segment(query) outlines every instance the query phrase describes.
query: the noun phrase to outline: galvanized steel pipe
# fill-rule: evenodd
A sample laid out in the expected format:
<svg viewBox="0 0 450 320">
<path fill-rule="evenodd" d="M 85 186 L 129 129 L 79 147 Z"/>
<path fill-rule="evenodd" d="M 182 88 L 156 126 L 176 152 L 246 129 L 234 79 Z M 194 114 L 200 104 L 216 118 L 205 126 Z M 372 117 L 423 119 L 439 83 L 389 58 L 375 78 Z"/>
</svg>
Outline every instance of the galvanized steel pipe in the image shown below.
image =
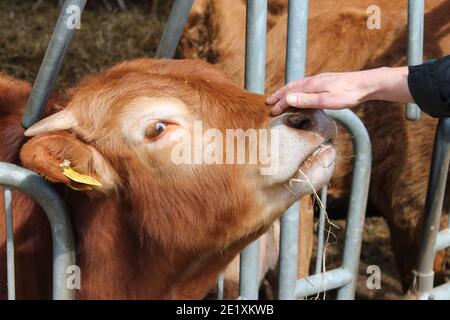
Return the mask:
<svg viewBox="0 0 450 320">
<path fill-rule="evenodd" d="M 41 119 L 48 101 L 49 96 L 53 88 L 57 76 L 64 59 L 67 48 L 72 38 L 77 26 L 73 19 L 81 19 L 81 14 L 85 6 L 86 0 L 66 0 L 62 8 L 47 49 L 36 79 L 30 96 L 22 119 L 22 124 L 24 128 L 28 128 Z"/>
<path fill-rule="evenodd" d="M 175 0 L 173 5 L 161 39 L 156 53 L 156 58 L 173 58 L 180 39 L 194 2 L 194 0 Z"/>
<path fill-rule="evenodd" d="M 408 0 L 408 53 L 407 51 L 408 58 L 408 65 L 417 65 L 423 63 L 423 50 L 424 28 L 424 0 Z M 420 119 L 421 113 L 419 108 L 416 104 L 408 103 L 406 106 L 406 117 L 408 120 L 415 121 Z"/>
<path fill-rule="evenodd" d="M 249 91 L 262 94 L 265 92 L 266 45 L 267 6 L 267 0 L 247 0 L 246 27 L 246 41 L 245 64 L 245 88 Z M 259 283 L 259 241 L 256 240 L 244 249 L 240 256 L 240 297 L 244 299 L 258 299 Z"/>
<path fill-rule="evenodd" d="M 295 293 L 295 288 L 297 277 L 297 268 L 299 221 L 300 207 L 297 202 L 281 217 L 280 246 L 279 290 L 278 291 L 278 298 L 285 300 L 292 300 L 296 298 Z M 289 0 L 288 9 L 288 29 L 287 40 L 286 63 L 286 70 L 285 81 L 286 83 L 303 78 L 305 75 L 307 38 L 308 14 L 308 0 Z"/>
<path fill-rule="evenodd" d="M 0 185 L 18 189 L 25 193 L 38 203 L 47 215 L 52 233 L 53 261 L 53 299 L 60 300 L 71 299 L 75 299 L 75 290 L 67 287 L 66 282 L 67 278 L 66 271 L 69 266 L 75 265 L 75 243 L 69 215 L 65 205 L 59 196 L 45 180 L 30 170 L 8 163 L 0 162 Z"/>
<path fill-rule="evenodd" d="M 435 141 L 430 175 L 425 206 L 425 215 L 419 251 L 419 259 L 417 268 L 414 272 L 416 288 L 419 293 L 423 293 L 431 290 L 433 286 L 434 273 L 433 268 L 437 238 L 443 206 L 450 158 L 450 118 L 441 118 L 438 123 Z"/>
<path fill-rule="evenodd" d="M 344 300 L 354 299 L 362 241 L 364 222 L 366 210 L 370 180 L 372 160 L 372 155 L 371 142 L 367 131 L 363 123 L 352 111 L 346 109 L 344 110 L 326 110 L 326 113 L 345 127 L 350 133 L 352 137 L 353 148 L 355 157 L 353 167 L 353 172 L 350 201 L 347 217 L 345 232 L 345 242 L 343 256 L 343 268 L 349 271 L 353 276 L 353 280 L 338 290 L 337 299 Z"/>
</svg>

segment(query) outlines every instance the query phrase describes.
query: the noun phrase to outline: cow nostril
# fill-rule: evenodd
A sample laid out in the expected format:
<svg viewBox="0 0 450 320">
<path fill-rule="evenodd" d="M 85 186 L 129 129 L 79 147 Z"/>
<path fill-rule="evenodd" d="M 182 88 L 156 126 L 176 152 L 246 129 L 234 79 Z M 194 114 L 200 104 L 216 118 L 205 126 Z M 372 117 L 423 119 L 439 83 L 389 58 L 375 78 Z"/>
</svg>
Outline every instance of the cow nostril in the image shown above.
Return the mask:
<svg viewBox="0 0 450 320">
<path fill-rule="evenodd" d="M 305 114 L 297 113 L 292 115 L 287 118 L 287 126 L 291 127 L 291 128 L 303 130 L 311 129 L 313 124 L 312 119 Z"/>
</svg>

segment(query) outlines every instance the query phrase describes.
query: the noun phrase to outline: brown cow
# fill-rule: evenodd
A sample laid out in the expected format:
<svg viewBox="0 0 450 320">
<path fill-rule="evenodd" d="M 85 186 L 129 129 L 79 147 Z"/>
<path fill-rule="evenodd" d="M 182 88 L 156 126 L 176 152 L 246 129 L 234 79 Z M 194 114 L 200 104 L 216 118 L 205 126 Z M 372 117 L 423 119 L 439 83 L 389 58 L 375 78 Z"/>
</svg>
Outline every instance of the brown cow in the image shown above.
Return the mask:
<svg viewBox="0 0 450 320">
<path fill-rule="evenodd" d="M 4 77 L 0 78 L 1 135 L 9 138 L 0 140 L 1 159 L 17 163 L 19 152 L 22 164 L 43 176 L 56 186 L 69 207 L 77 241 L 77 263 L 81 270 L 81 288 L 76 297 L 84 299 L 202 298 L 214 285 L 217 275 L 242 248 L 262 234 L 280 214 L 298 199 L 327 183 L 332 173 L 335 155 L 332 143 L 336 130 L 334 123 L 321 111 L 290 112 L 275 118 L 271 117 L 263 96 L 246 92 L 220 70 L 204 62 L 189 60 L 180 61 L 140 59 L 126 62 L 86 79 L 71 91 L 65 108 L 39 122 L 26 131 L 25 136 L 35 136 L 24 144 L 23 131 L 20 126 L 21 113 L 30 91 L 29 85 Z M 195 121 L 201 121 L 204 128 L 225 134 L 227 129 L 265 129 L 279 134 L 279 168 L 269 175 L 261 175 L 262 164 L 176 164 L 172 155 L 181 140 L 189 138 L 195 129 Z M 16 251 L 17 295 L 21 298 L 49 298 L 51 288 L 51 247 L 49 229 L 43 214 L 29 199 L 19 192 L 14 192 L 14 211 Z M 63 174 L 63 162 L 77 172 L 97 180 L 102 186 L 90 186 L 93 190 L 77 191 L 72 189 L 86 189 L 87 185 L 78 183 Z M 5 236 L 4 215 L 0 214 L 0 293 L 5 295 Z M 308 176 L 312 184 L 301 183 L 285 188 L 291 178 L 300 176 L 299 169 Z M 277 142 L 271 138 L 267 141 L 271 147 Z"/>
<path fill-rule="evenodd" d="M 392 243 L 404 289 L 409 288 L 413 267 L 416 261 L 421 218 L 426 192 L 436 120 L 424 114 L 419 122 L 405 121 L 404 110 L 399 104 L 372 102 L 355 109 L 367 128 L 372 139 L 374 155 L 370 199 L 375 208 L 384 214 L 390 227 Z M 380 0 L 375 2 L 368 0 L 343 0 L 339 1 L 318 0 L 310 2 L 308 34 L 307 74 L 326 72 L 351 71 L 384 66 L 400 66 L 406 64 L 407 25 L 407 1 Z M 243 84 L 245 24 L 245 2 L 220 0 L 209 0 L 198 4 L 193 13 L 180 50 L 188 57 L 196 56 L 216 62 L 233 76 L 238 83 Z M 287 0 L 269 0 L 270 7 L 267 60 L 267 92 L 273 92 L 283 84 L 285 67 L 286 11 Z M 428 0 L 426 4 L 425 27 L 425 60 L 450 53 L 450 0 Z M 333 199 L 341 201 L 348 196 L 351 167 L 352 146 L 344 130 L 340 130 L 337 140 L 338 159 L 335 174 L 330 184 L 330 194 Z M 367 29 L 368 7 L 375 4 L 381 9 L 381 29 Z M 442 254 L 435 262 L 437 270 L 442 266 Z M 444 209 L 448 213 L 448 200 Z"/>
</svg>

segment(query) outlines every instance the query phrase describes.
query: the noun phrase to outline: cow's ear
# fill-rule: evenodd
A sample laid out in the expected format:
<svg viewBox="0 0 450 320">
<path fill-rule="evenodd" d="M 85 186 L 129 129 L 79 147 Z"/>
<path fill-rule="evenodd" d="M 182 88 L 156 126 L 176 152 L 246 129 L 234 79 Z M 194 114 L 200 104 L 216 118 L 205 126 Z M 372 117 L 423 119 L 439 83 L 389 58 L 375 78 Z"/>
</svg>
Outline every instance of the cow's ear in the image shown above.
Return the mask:
<svg viewBox="0 0 450 320">
<path fill-rule="evenodd" d="M 65 131 L 58 131 L 39 135 L 33 138 L 24 145 L 21 150 L 20 157 L 24 166 L 34 171 L 48 180 L 52 182 L 63 183 L 77 190 L 96 190 L 104 192 L 108 192 L 116 187 L 118 178 L 114 170 L 107 160 L 93 147 L 85 143 L 78 139 L 73 135 Z"/>
</svg>

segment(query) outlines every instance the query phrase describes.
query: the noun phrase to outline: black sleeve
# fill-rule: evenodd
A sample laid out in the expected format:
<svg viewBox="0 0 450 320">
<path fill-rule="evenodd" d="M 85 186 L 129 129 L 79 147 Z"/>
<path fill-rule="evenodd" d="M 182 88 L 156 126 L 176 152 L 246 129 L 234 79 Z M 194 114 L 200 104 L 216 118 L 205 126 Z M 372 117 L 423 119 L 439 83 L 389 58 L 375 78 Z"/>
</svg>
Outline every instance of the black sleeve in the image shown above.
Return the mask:
<svg viewBox="0 0 450 320">
<path fill-rule="evenodd" d="M 450 55 L 430 63 L 426 63 L 421 65 L 409 67 L 408 85 L 413 98 L 417 105 L 425 112 L 434 117 L 450 117 Z"/>
</svg>

